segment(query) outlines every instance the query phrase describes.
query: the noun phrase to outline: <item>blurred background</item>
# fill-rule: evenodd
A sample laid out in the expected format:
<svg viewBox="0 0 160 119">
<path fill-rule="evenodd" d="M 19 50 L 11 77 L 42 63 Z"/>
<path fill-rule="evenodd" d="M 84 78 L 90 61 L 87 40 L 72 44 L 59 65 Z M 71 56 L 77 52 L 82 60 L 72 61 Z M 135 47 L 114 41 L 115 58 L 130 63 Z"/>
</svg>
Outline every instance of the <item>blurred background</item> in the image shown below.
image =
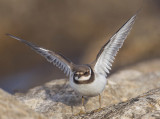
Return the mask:
<svg viewBox="0 0 160 119">
<path fill-rule="evenodd" d="M 117 56 L 112 69 L 112 73 L 127 66 L 136 64 L 136 63 L 156 58 L 160 58 L 160 0 L 94 0 L 64 0 L 66 1 L 57 0 L 0 0 L 0 87 L 9 92 L 12 93 L 19 91 L 26 91 L 30 88 L 55 79 L 61 79 L 65 77 L 60 71 L 42 57 L 23 44 L 6 36 L 5 34 L 9 33 L 34 43 L 45 48 L 55 51 L 62 54 L 67 57 L 75 63 L 80 64 L 84 63 L 84 64 L 92 62 L 95 58 L 100 49 L 109 39 L 127 20 L 133 16 L 140 7 L 144 7 L 138 16 L 131 32 Z"/>
</svg>

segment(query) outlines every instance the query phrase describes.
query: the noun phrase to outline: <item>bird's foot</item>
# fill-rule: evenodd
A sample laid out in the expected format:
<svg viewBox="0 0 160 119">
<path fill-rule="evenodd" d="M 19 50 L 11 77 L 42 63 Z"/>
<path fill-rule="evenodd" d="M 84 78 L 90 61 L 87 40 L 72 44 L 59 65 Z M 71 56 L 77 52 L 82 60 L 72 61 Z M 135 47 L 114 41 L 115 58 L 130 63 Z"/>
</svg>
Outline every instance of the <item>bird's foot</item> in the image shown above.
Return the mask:
<svg viewBox="0 0 160 119">
<path fill-rule="evenodd" d="M 103 108 L 99 108 L 95 110 L 94 109 L 94 113 L 101 111 Z"/>
<path fill-rule="evenodd" d="M 76 116 L 81 115 L 87 113 L 85 111 L 81 110 L 80 111 L 80 112 L 74 115 Z"/>
</svg>

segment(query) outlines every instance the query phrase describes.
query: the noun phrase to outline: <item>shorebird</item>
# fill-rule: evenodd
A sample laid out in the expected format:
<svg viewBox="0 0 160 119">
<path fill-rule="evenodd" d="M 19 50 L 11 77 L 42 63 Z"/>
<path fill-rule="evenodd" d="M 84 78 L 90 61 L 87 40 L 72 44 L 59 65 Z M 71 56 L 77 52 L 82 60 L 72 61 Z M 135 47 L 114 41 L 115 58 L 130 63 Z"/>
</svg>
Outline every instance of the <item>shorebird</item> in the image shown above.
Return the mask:
<svg viewBox="0 0 160 119">
<path fill-rule="evenodd" d="M 43 48 L 36 45 L 32 43 L 17 37 L 10 34 L 6 34 L 9 36 L 25 44 L 30 47 L 36 52 L 47 59 L 48 61 L 63 71 L 65 75 L 69 77 L 69 81 L 70 85 L 76 93 L 77 92 L 81 97 L 82 95 L 82 106 L 84 106 L 84 96 L 88 96 L 91 97 L 100 95 L 99 96 L 99 109 L 101 109 L 101 94 L 102 92 L 105 88 L 107 81 L 107 76 L 114 60 L 117 53 L 122 46 L 134 23 L 136 18 L 136 14 L 130 18 L 104 45 L 100 50 L 96 58 L 92 63 L 79 65 L 75 64 L 72 62 L 67 58 L 62 55 L 52 51 Z M 83 110 L 80 111 L 83 112 Z"/>
</svg>

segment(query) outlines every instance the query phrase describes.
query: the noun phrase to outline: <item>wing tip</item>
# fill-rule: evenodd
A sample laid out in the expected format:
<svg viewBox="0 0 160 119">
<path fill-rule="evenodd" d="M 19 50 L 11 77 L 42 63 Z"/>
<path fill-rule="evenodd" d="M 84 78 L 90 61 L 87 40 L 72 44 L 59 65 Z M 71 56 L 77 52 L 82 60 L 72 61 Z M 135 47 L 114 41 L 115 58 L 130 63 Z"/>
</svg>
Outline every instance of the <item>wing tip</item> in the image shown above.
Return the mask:
<svg viewBox="0 0 160 119">
<path fill-rule="evenodd" d="M 133 20 L 134 22 L 136 18 L 139 13 L 141 12 L 142 8 L 139 8 L 134 15 L 133 15 L 131 19 L 135 19 Z"/>
<path fill-rule="evenodd" d="M 8 33 L 6 33 L 6 35 L 12 38 L 17 40 L 21 41 L 23 40 L 19 38 Z"/>
<path fill-rule="evenodd" d="M 7 33 L 4 35 L 11 37 L 12 37 L 12 35 L 8 33 Z"/>
</svg>

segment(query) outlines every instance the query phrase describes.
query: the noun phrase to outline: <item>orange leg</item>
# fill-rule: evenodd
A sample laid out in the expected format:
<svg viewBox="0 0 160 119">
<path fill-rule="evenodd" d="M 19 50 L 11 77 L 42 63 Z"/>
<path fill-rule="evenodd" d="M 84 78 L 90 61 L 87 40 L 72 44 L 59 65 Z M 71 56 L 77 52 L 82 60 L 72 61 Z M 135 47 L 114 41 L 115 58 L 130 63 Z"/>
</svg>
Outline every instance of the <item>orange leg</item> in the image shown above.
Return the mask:
<svg viewBox="0 0 160 119">
<path fill-rule="evenodd" d="M 94 111 L 94 112 L 98 112 L 102 110 L 101 105 L 101 95 L 99 93 L 99 108 L 95 110 Z"/>
<path fill-rule="evenodd" d="M 99 93 L 99 109 L 101 109 L 101 95 Z"/>
<path fill-rule="evenodd" d="M 75 115 L 78 115 L 85 114 L 85 111 L 83 110 L 84 104 L 84 97 L 82 95 L 82 104 L 80 112 Z"/>
</svg>

